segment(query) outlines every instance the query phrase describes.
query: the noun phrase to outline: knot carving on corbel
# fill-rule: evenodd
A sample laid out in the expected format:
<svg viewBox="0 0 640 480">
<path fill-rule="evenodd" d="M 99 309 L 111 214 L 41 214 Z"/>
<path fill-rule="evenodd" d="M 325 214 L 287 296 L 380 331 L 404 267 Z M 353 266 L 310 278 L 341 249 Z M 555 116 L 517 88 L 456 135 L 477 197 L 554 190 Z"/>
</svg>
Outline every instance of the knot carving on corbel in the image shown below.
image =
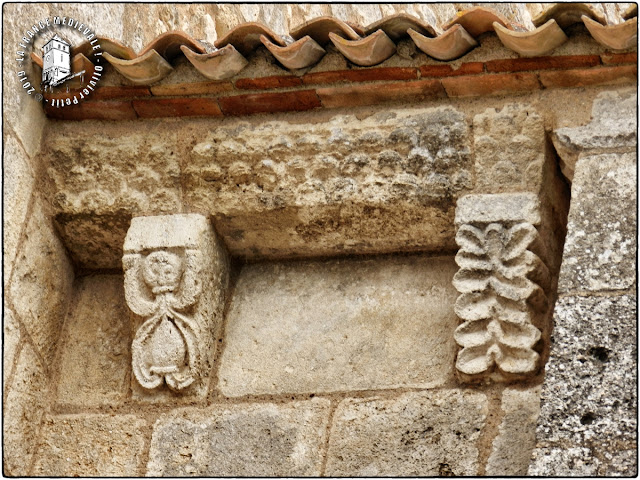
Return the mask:
<svg viewBox="0 0 640 480">
<path fill-rule="evenodd" d="M 168 397 L 161 391 L 164 384 L 173 391 L 185 396 L 205 397 L 208 389 L 208 374 L 211 370 L 216 346 L 215 337 L 219 332 L 226 288 L 228 281 L 228 258 L 223 246 L 218 240 L 208 218 L 198 214 L 175 214 L 171 215 L 133 217 L 126 237 L 123 250 L 124 287 L 127 304 L 136 317 L 132 319 L 135 331 L 132 347 L 133 394 L 138 398 L 157 400 Z"/>
<path fill-rule="evenodd" d="M 133 312 L 145 318 L 144 322 L 136 332 L 132 345 L 132 366 L 135 377 L 142 386 L 149 389 L 157 387 L 165 381 L 171 389 L 180 390 L 190 385 L 195 379 L 197 366 L 200 362 L 199 343 L 198 339 L 200 330 L 196 320 L 189 315 L 189 309 L 197 302 L 201 292 L 198 280 L 199 251 L 186 248 L 182 254 L 164 250 L 157 250 L 146 254 L 129 254 L 122 257 L 125 268 L 126 299 Z"/>
</svg>

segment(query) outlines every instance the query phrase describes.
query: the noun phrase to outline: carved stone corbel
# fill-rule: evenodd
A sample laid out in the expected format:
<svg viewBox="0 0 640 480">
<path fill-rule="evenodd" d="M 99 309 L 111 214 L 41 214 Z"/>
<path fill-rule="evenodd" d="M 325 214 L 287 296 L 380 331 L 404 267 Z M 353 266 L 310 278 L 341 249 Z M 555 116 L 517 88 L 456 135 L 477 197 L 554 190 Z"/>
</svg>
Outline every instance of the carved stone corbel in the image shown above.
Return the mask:
<svg viewBox="0 0 640 480">
<path fill-rule="evenodd" d="M 453 309 L 462 322 L 455 331 L 454 337 L 461 349 L 458 353 L 456 367 L 463 380 L 472 381 L 487 377 L 500 381 L 531 376 L 538 372 L 540 365 L 541 340 L 549 304 L 547 297 L 550 281 L 549 270 L 538 254 L 542 248 L 537 227 L 540 223 L 539 202 L 535 194 L 522 193 L 518 194 L 501 194 L 469 195 L 459 199 L 456 211 L 456 242 L 460 248 L 456 256 L 456 262 L 460 268 L 454 277 L 453 284 L 460 293 Z"/>
<path fill-rule="evenodd" d="M 190 387 L 199 393 L 206 393 L 207 375 L 210 370 L 215 346 L 214 338 L 220 321 L 228 274 L 228 260 L 207 218 L 196 214 L 173 215 L 133 218 L 125 240 L 123 260 L 125 295 L 128 306 L 141 319 L 132 343 L 132 368 L 135 379 L 144 389 L 154 389 L 165 384 L 173 391 L 183 391 Z"/>
</svg>

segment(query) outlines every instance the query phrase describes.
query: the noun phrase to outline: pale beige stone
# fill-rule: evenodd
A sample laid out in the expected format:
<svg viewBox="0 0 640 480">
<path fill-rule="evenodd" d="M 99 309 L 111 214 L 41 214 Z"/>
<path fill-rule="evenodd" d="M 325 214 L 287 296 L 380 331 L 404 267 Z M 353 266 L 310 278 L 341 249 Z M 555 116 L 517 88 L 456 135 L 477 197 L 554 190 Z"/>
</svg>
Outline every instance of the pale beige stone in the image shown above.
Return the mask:
<svg viewBox="0 0 640 480">
<path fill-rule="evenodd" d="M 591 122 L 583 126 L 559 128 L 553 131 L 551 138 L 560 158 L 560 166 L 563 173 L 569 181 L 573 181 L 574 173 L 578 159 L 590 153 L 598 153 L 613 149 L 635 150 L 637 146 L 637 94 L 635 90 L 611 91 L 601 93 L 594 101 L 592 107 Z"/>
<path fill-rule="evenodd" d="M 227 396 L 297 392 L 323 392 L 408 387 L 430 387 L 441 385 L 451 379 L 455 345 L 452 334 L 458 322 L 452 309 L 456 293 L 450 283 L 456 268 L 452 258 L 415 256 L 369 260 L 343 260 L 250 265 L 243 268 L 236 286 L 225 328 L 225 347 L 219 371 L 219 389 Z"/>
<path fill-rule="evenodd" d="M 138 477 L 143 473 L 143 454 L 145 443 L 145 421 L 134 415 L 92 414 L 83 413 L 75 415 L 48 415 L 43 422 L 40 444 L 32 474 L 38 476 L 64 476 Z"/>
<path fill-rule="evenodd" d="M 19 325 L 14 316 L 13 312 L 9 308 L 8 309 L 5 302 L 3 313 L 3 373 L 3 392 L 6 392 L 7 380 L 12 371 L 12 367 L 16 361 L 16 357 L 17 349 L 21 339 L 21 334 Z"/>
<path fill-rule="evenodd" d="M 487 397 L 482 393 L 456 390 L 441 390 L 428 392 L 407 393 L 396 398 L 348 399 L 340 403 L 333 417 L 326 470 L 327 476 L 437 476 L 445 474 L 457 476 L 478 475 L 478 450 L 476 444 L 485 424 L 488 411 Z"/>
<path fill-rule="evenodd" d="M 528 193 L 511 193 L 509 194 L 479 194 L 467 195 L 460 198 L 457 203 L 455 221 L 456 225 L 475 223 L 491 223 L 496 222 L 501 223 L 526 222 L 535 225 L 539 225 L 541 221 L 540 210 L 540 202 L 536 194 Z"/>
<path fill-rule="evenodd" d="M 491 454 L 486 467 L 486 475 L 495 476 L 526 476 L 533 451 L 536 444 L 536 426 L 540 410 L 540 398 L 541 386 L 522 389 L 512 388 L 504 389 L 501 407 L 503 415 L 499 428 L 497 437 L 493 441 Z"/>
<path fill-rule="evenodd" d="M 76 286 L 74 308 L 69 313 L 65 326 L 65 338 L 60 363 L 60 372 L 57 390 L 57 403 L 86 407 L 101 405 L 117 405 L 122 402 L 129 388 L 130 362 L 130 328 L 129 314 L 124 298 L 123 277 L 119 275 L 95 275 L 81 278 Z"/>
<path fill-rule="evenodd" d="M 40 360 L 30 344 L 25 343 L 21 351 L 11 385 L 8 392 L 3 408 L 3 471 L 5 475 L 18 476 L 27 476 L 33 455 L 36 451 L 39 430 L 42 417 L 47 405 L 49 392 L 46 375 Z"/>
<path fill-rule="evenodd" d="M 476 186 L 476 192 L 506 192 L 539 191 L 543 183 L 543 169 L 545 158 L 545 135 L 543 119 L 530 104 L 508 104 L 500 110 L 491 108 L 475 116 L 473 121 Z"/>
<path fill-rule="evenodd" d="M 136 330 L 131 349 L 134 393 L 141 398 L 160 399 L 167 396 L 154 397 L 153 389 L 180 391 L 202 397 L 206 396 L 208 389 L 208 378 L 217 344 L 215 340 L 221 327 L 229 270 L 229 261 L 223 245 L 218 240 L 209 219 L 199 214 L 177 214 L 133 218 L 123 248 L 124 287 L 127 304 L 136 316 Z"/>
<path fill-rule="evenodd" d="M 163 416 L 155 423 L 146 475 L 155 476 L 319 476 L 321 472 L 322 448 L 325 442 L 329 417 L 330 401 L 323 399 L 279 404 L 268 403 L 233 405 L 216 405 L 200 410 L 193 409 L 177 410 Z"/>
<path fill-rule="evenodd" d="M 34 176 L 27 157 L 19 143 L 12 135 L 5 140 L 4 147 L 3 194 L 4 198 L 3 227 L 4 281 L 5 289 L 9 281 L 20 237 L 23 227 L 34 184 Z"/>
<path fill-rule="evenodd" d="M 26 229 L 25 240 L 17 257 L 9 290 L 10 298 L 18 314 L 47 365 L 51 364 L 59 338 L 62 324 L 71 294 L 74 275 L 73 269 L 67 257 L 65 249 L 53 231 L 51 223 L 46 217 L 39 203 L 36 203 L 35 208 L 30 217 Z"/>
</svg>

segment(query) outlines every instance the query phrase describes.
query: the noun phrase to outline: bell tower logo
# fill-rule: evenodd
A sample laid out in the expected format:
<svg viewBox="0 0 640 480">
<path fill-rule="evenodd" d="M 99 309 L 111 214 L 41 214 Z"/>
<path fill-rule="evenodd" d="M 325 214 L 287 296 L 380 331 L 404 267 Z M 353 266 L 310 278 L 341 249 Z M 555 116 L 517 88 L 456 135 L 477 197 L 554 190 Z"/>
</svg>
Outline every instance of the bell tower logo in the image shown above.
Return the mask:
<svg viewBox="0 0 640 480">
<path fill-rule="evenodd" d="M 71 76 L 71 44 L 56 34 L 42 47 L 43 68 L 42 73 L 42 86 L 56 86 L 62 83 Z"/>
</svg>

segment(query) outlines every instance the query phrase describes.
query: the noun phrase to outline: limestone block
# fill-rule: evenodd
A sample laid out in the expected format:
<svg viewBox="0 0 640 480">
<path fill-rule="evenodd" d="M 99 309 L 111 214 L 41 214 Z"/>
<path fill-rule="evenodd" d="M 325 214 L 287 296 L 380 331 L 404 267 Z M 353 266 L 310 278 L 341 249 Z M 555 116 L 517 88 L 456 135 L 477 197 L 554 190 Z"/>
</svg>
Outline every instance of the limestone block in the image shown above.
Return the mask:
<svg viewBox="0 0 640 480">
<path fill-rule="evenodd" d="M 15 313 L 19 316 L 47 365 L 51 364 L 71 293 L 74 273 L 63 246 L 56 236 L 39 203 L 36 203 L 26 227 L 25 240 L 17 257 L 9 290 L 9 294 L 15 309 Z"/>
<path fill-rule="evenodd" d="M 11 372 L 16 359 L 17 348 L 20 342 L 21 336 L 19 325 L 15 318 L 13 313 L 5 304 L 3 312 L 3 388 L 3 392 L 6 392 L 7 379 Z"/>
<path fill-rule="evenodd" d="M 225 348 L 221 361 L 218 387 L 224 395 L 234 397 L 251 394 L 301 393 L 412 387 L 435 387 L 451 379 L 455 348 L 453 333 L 457 322 L 452 307 L 456 294 L 450 283 L 456 267 L 450 257 L 414 257 L 344 260 L 249 265 L 244 267 L 236 285 L 225 329 Z"/>
<path fill-rule="evenodd" d="M 558 292 L 612 290 L 632 288 L 636 281 L 636 261 L 635 257 L 637 228 L 636 199 L 637 193 L 637 161 L 635 153 L 620 154 L 616 153 L 587 156 L 578 161 L 572 187 L 572 196 Z"/>
<path fill-rule="evenodd" d="M 365 399 L 346 399 L 339 404 L 333 418 L 327 458 L 326 475 L 331 476 L 436 476 L 445 474 L 457 476 L 478 475 L 478 452 L 476 443 L 485 425 L 488 410 L 487 397 L 482 393 L 454 390 L 408 393 L 392 399 L 375 398 Z"/>
<path fill-rule="evenodd" d="M 83 413 L 75 415 L 49 415 L 43 422 L 40 444 L 32 474 L 36 476 L 58 476 L 69 477 L 76 476 L 85 477 L 90 476 L 113 477 L 139 477 L 143 472 L 143 454 L 145 443 L 145 434 L 146 422 L 134 415 L 92 414 Z"/>
<path fill-rule="evenodd" d="M 3 191 L 4 207 L 3 214 L 4 282 L 5 288 L 9 280 L 20 237 L 23 227 L 34 184 L 33 173 L 29 165 L 28 158 L 15 138 L 9 135 L 4 142 L 4 172 Z"/>
<path fill-rule="evenodd" d="M 476 185 L 476 191 L 483 192 L 538 191 L 542 185 L 545 156 L 545 135 L 543 119 L 530 105 L 516 104 L 508 104 L 500 110 L 491 108 L 475 116 L 473 121 Z"/>
<path fill-rule="evenodd" d="M 598 467 L 600 467 L 600 462 L 590 449 L 577 447 L 561 448 L 542 448 L 535 451 L 533 457 L 533 462 L 529 470 L 528 475 L 546 477 L 552 476 L 563 477 L 592 477 L 598 475 Z"/>
<path fill-rule="evenodd" d="M 3 471 L 5 475 L 23 477 L 29 474 L 28 470 L 37 447 L 38 434 L 42 417 L 47 404 L 49 391 L 45 372 L 40 360 L 30 344 L 25 343 L 21 350 L 12 383 L 7 394 L 3 409 Z"/>
<path fill-rule="evenodd" d="M 603 297 L 589 297 L 575 296 L 561 297 L 556 304 L 552 340 L 551 358 L 547 364 L 538 432 L 538 444 L 545 445 L 572 443 L 578 446 L 615 446 L 621 442 L 631 443 L 636 441 L 637 391 L 636 364 L 637 347 L 636 332 L 636 297 L 629 295 Z"/>
<path fill-rule="evenodd" d="M 175 477 L 182 476 L 278 476 L 282 477 L 303 476 L 320 476 L 322 457 L 321 449 L 325 442 L 329 415 L 330 401 L 322 399 L 314 399 L 310 401 L 293 402 L 286 404 L 263 403 L 259 404 L 215 405 L 204 410 L 188 409 L 174 411 L 162 417 L 155 423 L 146 475 Z"/>
<path fill-rule="evenodd" d="M 550 284 L 550 274 L 539 254 L 542 247 L 535 224 L 540 222 L 537 197 L 533 194 L 494 194 L 490 195 L 469 195 L 459 200 L 456 215 L 457 232 L 456 240 L 460 248 L 455 258 L 460 269 L 453 278 L 453 284 L 460 293 L 453 309 L 462 322 L 455 332 L 455 340 L 462 347 L 457 356 L 456 366 L 463 381 L 480 381 L 487 377 L 500 381 L 526 377 L 535 374 L 540 366 L 541 339 L 550 307 L 547 296 Z"/>
<path fill-rule="evenodd" d="M 127 228 L 126 224 L 131 216 L 167 214 L 182 211 L 179 159 L 176 150 L 177 137 L 175 132 L 158 132 L 154 129 L 147 129 L 143 134 L 129 126 L 118 126 L 123 132 L 105 134 L 103 127 L 93 125 L 69 135 L 48 135 L 44 143 L 44 160 L 54 193 L 52 193 L 53 206 L 58 213 L 57 220 L 65 239 L 65 243 L 75 261 L 83 267 L 119 269 L 122 243 Z"/>
<path fill-rule="evenodd" d="M 133 384 L 143 386 L 142 390 L 135 388 L 142 398 L 153 393 L 146 391 L 158 388 L 187 392 L 201 397 L 206 396 L 210 371 L 216 346 L 215 340 L 220 328 L 229 270 L 228 259 L 223 246 L 217 239 L 208 218 L 197 214 L 177 214 L 171 215 L 133 218 L 125 240 L 123 262 L 125 295 L 128 306 L 138 317 L 132 349 Z"/>
<path fill-rule="evenodd" d="M 572 182 L 576 163 L 581 153 L 589 153 L 589 151 L 600 151 L 613 148 L 622 149 L 635 149 L 637 144 L 637 94 L 635 89 L 621 92 L 612 91 L 600 93 L 593 103 L 591 122 L 585 126 L 559 128 L 553 131 L 552 141 L 560 157 L 560 165 L 565 176 Z"/>
<path fill-rule="evenodd" d="M 501 408 L 503 415 L 499 428 L 498 435 L 493 441 L 491 454 L 486 467 L 486 475 L 493 476 L 526 476 L 531 458 L 536 442 L 535 434 L 537 421 L 540 410 L 540 396 L 541 386 L 523 389 L 508 388 L 503 391 Z"/>
<path fill-rule="evenodd" d="M 233 254 L 250 257 L 328 255 L 353 251 L 360 253 L 441 249 L 444 245 L 453 246 L 451 222 L 455 197 L 472 188 L 472 165 L 467 123 L 462 113 L 450 107 L 386 112 L 359 119 L 353 115 L 336 115 L 321 123 L 297 123 L 275 120 L 252 123 L 245 120 L 226 123 L 197 139 L 184 164 L 185 201 L 200 211 L 211 212 L 217 229 L 224 238 Z"/>
<path fill-rule="evenodd" d="M 130 320 L 124 297 L 123 280 L 122 275 L 95 275 L 81 278 L 76 287 L 74 308 L 70 311 L 65 324 L 65 339 L 61 355 L 59 380 L 57 390 L 57 402 L 62 404 L 87 407 L 102 405 L 117 405 L 121 403 L 129 389 L 130 363 Z"/>
</svg>

